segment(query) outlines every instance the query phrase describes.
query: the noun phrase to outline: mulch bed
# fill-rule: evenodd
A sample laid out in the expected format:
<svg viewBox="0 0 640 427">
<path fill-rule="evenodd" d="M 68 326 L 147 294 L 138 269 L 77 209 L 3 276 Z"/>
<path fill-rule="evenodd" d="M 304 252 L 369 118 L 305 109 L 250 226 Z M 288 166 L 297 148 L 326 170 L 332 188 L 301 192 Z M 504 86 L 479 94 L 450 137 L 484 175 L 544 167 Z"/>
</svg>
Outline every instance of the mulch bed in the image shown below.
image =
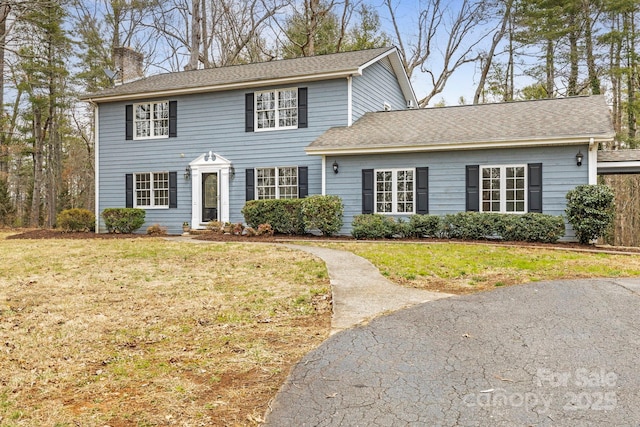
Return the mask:
<svg viewBox="0 0 640 427">
<path fill-rule="evenodd" d="M 380 242 L 393 243 L 402 242 L 425 243 L 454 243 L 477 244 L 486 244 L 523 247 L 522 246 L 549 249 L 558 249 L 593 252 L 640 254 L 640 247 L 618 247 L 603 245 L 584 245 L 577 243 L 568 243 L 562 242 L 553 244 L 547 243 L 514 242 L 492 241 L 466 241 L 446 239 L 423 239 L 395 238 L 393 239 L 386 239 L 368 240 L 372 242 Z M 357 240 L 350 236 L 338 236 L 326 237 L 311 235 L 285 235 L 277 234 L 273 236 L 242 236 L 229 234 L 211 233 L 194 234 L 193 238 L 199 240 L 223 242 L 257 242 L 272 243 L 304 240 L 322 242 L 355 242 L 364 240 Z M 34 230 L 23 230 L 19 233 L 7 237 L 7 239 L 124 239 L 158 237 L 165 237 L 145 234 L 129 234 L 82 232 L 63 232 L 59 230 L 45 229 L 38 229 Z"/>
</svg>

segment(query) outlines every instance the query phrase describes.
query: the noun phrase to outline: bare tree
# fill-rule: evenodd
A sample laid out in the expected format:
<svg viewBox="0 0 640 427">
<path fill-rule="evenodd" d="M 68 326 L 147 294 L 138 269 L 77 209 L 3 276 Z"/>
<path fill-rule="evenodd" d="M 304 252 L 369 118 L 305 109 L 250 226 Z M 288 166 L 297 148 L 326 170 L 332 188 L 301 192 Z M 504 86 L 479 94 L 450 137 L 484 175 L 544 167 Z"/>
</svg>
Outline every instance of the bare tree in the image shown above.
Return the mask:
<svg viewBox="0 0 640 427">
<path fill-rule="evenodd" d="M 473 103 L 477 105 L 480 101 L 480 97 L 484 89 L 487 77 L 492 65 L 496 49 L 502 40 L 507 28 L 507 26 L 511 19 L 511 12 L 513 0 L 506 0 L 500 5 L 503 7 L 502 18 L 497 29 L 493 36 L 491 45 L 487 53 L 483 57 L 480 79 L 475 93 Z"/>
<path fill-rule="evenodd" d="M 458 3 L 449 3 L 438 0 L 427 0 L 419 12 L 417 27 L 417 35 L 407 37 L 404 28 L 400 26 L 397 16 L 397 4 L 392 0 L 384 0 L 393 26 L 395 38 L 404 67 L 410 78 L 416 69 L 428 75 L 431 83 L 431 89 L 419 102 L 421 106 L 426 106 L 434 96 L 442 92 L 450 76 L 463 65 L 478 60 L 480 55 L 475 50 L 487 36 L 489 32 L 478 33 L 479 25 L 485 18 L 485 2 L 478 0 L 463 0 Z M 442 62 L 438 71 L 434 69 L 433 63 L 427 64 L 428 60 L 433 59 L 433 50 L 439 46 L 445 46 L 439 52 Z"/>
</svg>

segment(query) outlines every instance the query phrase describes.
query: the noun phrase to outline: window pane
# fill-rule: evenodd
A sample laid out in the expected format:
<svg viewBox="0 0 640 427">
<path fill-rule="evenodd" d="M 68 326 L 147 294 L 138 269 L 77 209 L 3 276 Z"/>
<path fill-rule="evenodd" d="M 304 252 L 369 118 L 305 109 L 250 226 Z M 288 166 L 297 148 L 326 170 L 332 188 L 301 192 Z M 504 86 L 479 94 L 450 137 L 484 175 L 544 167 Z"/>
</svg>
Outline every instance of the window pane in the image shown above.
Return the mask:
<svg viewBox="0 0 640 427">
<path fill-rule="evenodd" d="M 257 181 L 256 185 L 257 189 L 257 199 L 272 199 L 276 198 L 275 173 L 275 168 L 260 168 L 256 169 Z"/>
<path fill-rule="evenodd" d="M 136 206 L 151 206 L 151 179 L 149 173 L 144 173 L 135 175 L 136 185 Z"/>
<path fill-rule="evenodd" d="M 168 173 L 155 173 L 153 182 L 153 206 L 169 206 L 169 192 Z"/>
<path fill-rule="evenodd" d="M 278 182 L 279 198 L 298 198 L 297 167 L 283 167 L 278 169 Z"/>
<path fill-rule="evenodd" d="M 396 209 L 397 212 L 412 212 L 413 210 L 413 188 L 413 170 L 402 170 L 396 172 L 396 200 L 397 198 Z"/>
</svg>

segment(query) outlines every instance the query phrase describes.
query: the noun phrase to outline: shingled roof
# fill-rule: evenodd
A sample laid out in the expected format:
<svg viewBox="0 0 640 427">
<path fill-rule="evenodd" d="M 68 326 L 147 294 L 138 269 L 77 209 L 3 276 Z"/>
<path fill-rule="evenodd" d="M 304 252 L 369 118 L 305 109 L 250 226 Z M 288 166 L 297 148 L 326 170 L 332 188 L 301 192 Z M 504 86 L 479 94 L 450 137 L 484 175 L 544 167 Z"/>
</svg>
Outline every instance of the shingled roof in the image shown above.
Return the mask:
<svg viewBox="0 0 640 427">
<path fill-rule="evenodd" d="M 82 99 L 98 102 L 138 98 L 142 95 L 149 96 L 163 96 L 251 87 L 268 84 L 294 83 L 306 81 L 345 77 L 362 73 L 362 68 L 388 55 L 397 75 L 404 74 L 395 46 L 381 48 L 316 56 L 207 69 L 167 73 L 155 75 L 98 92 L 82 96 Z M 404 79 L 399 78 L 400 83 L 409 99 L 416 100 L 406 75 Z"/>
<path fill-rule="evenodd" d="M 310 154 L 349 154 L 383 152 L 402 152 L 502 147 L 548 145 L 560 143 L 567 144 L 588 142 L 591 137 L 597 142 L 611 140 L 615 135 L 610 116 L 610 112 L 603 96 L 586 96 L 541 100 L 396 111 L 367 113 L 350 127 L 332 128 L 318 138 L 305 149 Z"/>
</svg>

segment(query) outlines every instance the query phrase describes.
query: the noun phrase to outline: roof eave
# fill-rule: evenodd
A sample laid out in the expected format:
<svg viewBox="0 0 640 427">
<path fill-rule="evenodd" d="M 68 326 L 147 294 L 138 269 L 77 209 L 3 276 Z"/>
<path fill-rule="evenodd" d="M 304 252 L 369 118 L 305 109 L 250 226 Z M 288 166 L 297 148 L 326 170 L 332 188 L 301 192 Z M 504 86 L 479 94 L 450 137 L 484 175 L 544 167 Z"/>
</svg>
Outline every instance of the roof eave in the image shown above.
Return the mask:
<svg viewBox="0 0 640 427">
<path fill-rule="evenodd" d="M 84 101 L 97 103 L 133 100 L 143 98 L 153 98 L 185 95 L 197 93 L 216 92 L 237 89 L 244 89 L 267 86 L 298 83 L 302 83 L 312 81 L 327 80 L 341 78 L 346 78 L 349 76 L 360 73 L 359 68 L 355 68 L 327 73 L 318 73 L 309 75 L 262 80 L 257 80 L 247 81 L 217 85 L 192 87 L 157 91 L 141 92 L 101 96 L 89 95 L 79 97 Z"/>
<path fill-rule="evenodd" d="M 396 145 L 385 145 L 369 147 L 305 147 L 306 154 L 313 155 L 349 155 L 403 153 L 426 152 L 458 151 L 467 150 L 476 150 L 500 148 L 517 148 L 572 145 L 588 144 L 592 140 L 596 143 L 613 141 L 614 135 L 581 135 L 576 136 L 551 139 L 547 138 L 491 141 L 433 144 L 428 145 L 422 144 L 404 145 L 400 146 Z"/>
</svg>

